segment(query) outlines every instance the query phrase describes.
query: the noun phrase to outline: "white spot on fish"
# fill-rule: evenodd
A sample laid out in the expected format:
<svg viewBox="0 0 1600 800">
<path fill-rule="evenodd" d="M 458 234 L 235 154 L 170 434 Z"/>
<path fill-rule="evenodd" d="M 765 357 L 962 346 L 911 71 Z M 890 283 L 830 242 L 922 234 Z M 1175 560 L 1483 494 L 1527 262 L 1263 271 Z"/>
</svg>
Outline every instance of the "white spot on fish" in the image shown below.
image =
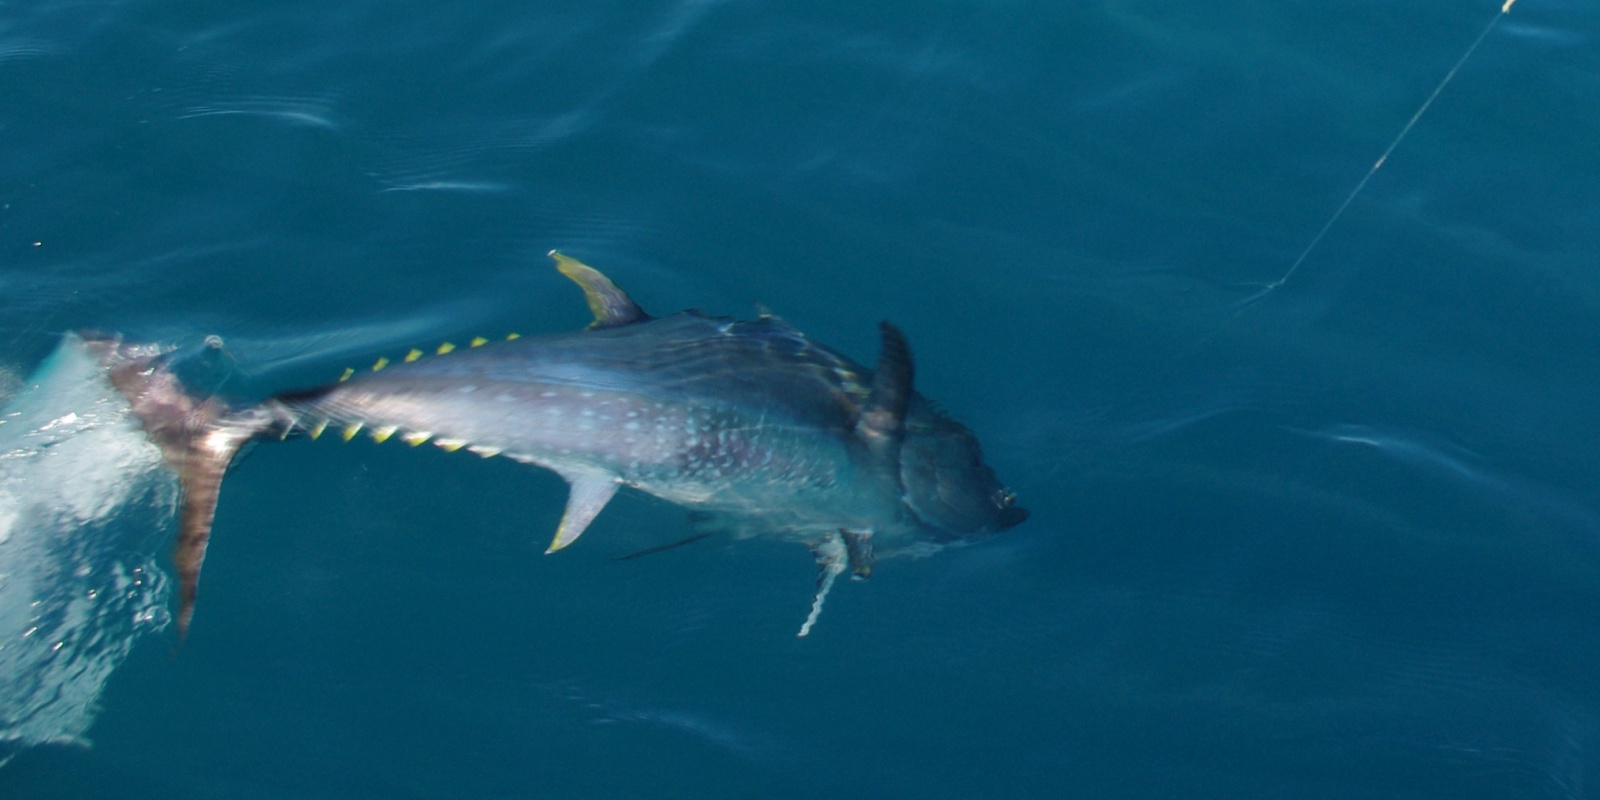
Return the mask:
<svg viewBox="0 0 1600 800">
<path fill-rule="evenodd" d="M 468 384 L 459 387 L 457 391 L 464 394 L 475 392 L 477 388 L 475 385 Z"/>
<path fill-rule="evenodd" d="M 625 430 L 636 431 L 640 429 L 641 427 L 640 423 L 636 421 L 630 421 L 624 425 Z M 635 416 L 634 414 L 630 414 L 630 416 Z M 629 441 L 633 440 L 630 437 Z"/>
</svg>

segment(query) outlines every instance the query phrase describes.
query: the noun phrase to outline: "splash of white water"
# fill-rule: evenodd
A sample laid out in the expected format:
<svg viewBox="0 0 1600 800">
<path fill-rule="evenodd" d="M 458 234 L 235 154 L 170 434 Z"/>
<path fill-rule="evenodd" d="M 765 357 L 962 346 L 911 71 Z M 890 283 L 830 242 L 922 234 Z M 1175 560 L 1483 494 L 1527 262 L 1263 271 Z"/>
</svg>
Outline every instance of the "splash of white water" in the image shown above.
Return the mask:
<svg viewBox="0 0 1600 800">
<path fill-rule="evenodd" d="M 141 635 L 167 626 L 168 584 L 155 559 L 156 540 L 150 532 L 168 530 L 175 490 L 158 453 L 129 418 L 129 410 L 77 336 L 68 336 L 0 414 L 0 765 L 22 748 L 44 743 L 81 743 L 97 712 L 102 687 Z"/>
</svg>

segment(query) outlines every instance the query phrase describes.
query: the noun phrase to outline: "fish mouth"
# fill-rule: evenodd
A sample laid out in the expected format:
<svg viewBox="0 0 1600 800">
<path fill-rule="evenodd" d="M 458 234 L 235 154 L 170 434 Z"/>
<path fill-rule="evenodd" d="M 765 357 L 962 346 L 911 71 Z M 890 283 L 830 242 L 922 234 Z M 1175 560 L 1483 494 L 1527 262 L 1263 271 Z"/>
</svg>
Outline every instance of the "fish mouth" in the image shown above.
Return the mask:
<svg viewBox="0 0 1600 800">
<path fill-rule="evenodd" d="M 999 532 L 1015 527 L 1026 521 L 1030 516 L 1030 512 L 1024 508 L 1016 506 L 1008 506 L 999 510 L 992 530 Z"/>
<path fill-rule="evenodd" d="M 997 510 L 992 531 L 1002 531 L 1018 526 L 1029 518 L 1030 512 L 1026 509 L 1015 505 L 1017 495 L 1008 488 L 1001 487 L 991 498 Z"/>
<path fill-rule="evenodd" d="M 922 537 L 934 542 L 945 544 L 963 541 L 971 542 L 980 540 L 1018 526 L 1029 519 L 1032 514 L 1026 509 L 1018 506 L 1010 505 L 994 508 L 992 516 L 986 524 L 973 528 L 957 529 L 942 525 L 918 512 L 907 503 L 907 510 L 911 518 L 921 530 Z"/>
</svg>

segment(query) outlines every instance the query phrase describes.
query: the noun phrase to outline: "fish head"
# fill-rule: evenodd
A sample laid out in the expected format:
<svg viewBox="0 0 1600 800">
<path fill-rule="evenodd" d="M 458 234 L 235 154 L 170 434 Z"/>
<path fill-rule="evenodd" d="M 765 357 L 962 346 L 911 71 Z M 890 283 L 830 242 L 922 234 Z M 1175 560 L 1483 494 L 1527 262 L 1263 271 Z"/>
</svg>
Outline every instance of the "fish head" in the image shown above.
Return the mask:
<svg viewBox="0 0 1600 800">
<path fill-rule="evenodd" d="M 1025 521 L 1030 513 L 1015 504 L 1016 495 L 1000 481 L 991 467 L 984 462 L 981 447 L 976 436 L 962 424 L 941 414 L 930 411 L 908 415 L 899 454 L 902 501 L 915 517 L 941 541 L 950 541 L 1009 529 Z"/>
</svg>

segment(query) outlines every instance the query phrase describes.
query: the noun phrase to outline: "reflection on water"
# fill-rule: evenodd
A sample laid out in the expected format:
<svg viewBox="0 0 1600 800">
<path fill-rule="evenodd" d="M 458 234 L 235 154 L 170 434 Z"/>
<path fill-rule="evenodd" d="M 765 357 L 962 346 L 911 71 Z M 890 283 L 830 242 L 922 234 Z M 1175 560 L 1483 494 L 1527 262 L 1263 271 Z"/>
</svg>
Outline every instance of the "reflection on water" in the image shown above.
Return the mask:
<svg viewBox="0 0 1600 800">
<path fill-rule="evenodd" d="M 127 407 L 105 381 L 97 364 L 82 350 L 81 341 L 70 336 L 23 387 L 0 418 L 0 677 L 0 761 L 28 746 L 44 743 L 81 743 L 97 711 L 101 688 L 140 635 L 166 627 L 167 580 L 154 561 L 157 544 L 148 532 L 166 529 L 174 495 L 157 451 L 127 419 Z"/>
<path fill-rule="evenodd" d="M 1502 473 L 1491 468 L 1484 456 L 1427 433 L 1353 424 L 1337 424 L 1318 430 L 1286 429 L 1293 433 L 1338 444 L 1368 447 L 1424 476 L 1435 478 L 1480 498 L 1493 500 L 1495 507 L 1522 511 L 1557 529 L 1573 532 L 1587 545 L 1593 543 L 1600 532 L 1600 517 L 1584 502 L 1558 487 L 1546 486 L 1511 473 Z"/>
<path fill-rule="evenodd" d="M 603 696 L 574 681 L 547 687 L 556 696 L 580 706 L 594 728 L 618 728 L 617 736 L 632 739 L 639 737 L 649 738 L 657 735 L 682 736 L 705 743 L 744 760 L 760 763 L 785 762 L 797 757 L 800 751 L 796 745 L 769 731 L 728 719 L 709 711 L 688 707 L 642 704 L 621 696 Z"/>
</svg>

